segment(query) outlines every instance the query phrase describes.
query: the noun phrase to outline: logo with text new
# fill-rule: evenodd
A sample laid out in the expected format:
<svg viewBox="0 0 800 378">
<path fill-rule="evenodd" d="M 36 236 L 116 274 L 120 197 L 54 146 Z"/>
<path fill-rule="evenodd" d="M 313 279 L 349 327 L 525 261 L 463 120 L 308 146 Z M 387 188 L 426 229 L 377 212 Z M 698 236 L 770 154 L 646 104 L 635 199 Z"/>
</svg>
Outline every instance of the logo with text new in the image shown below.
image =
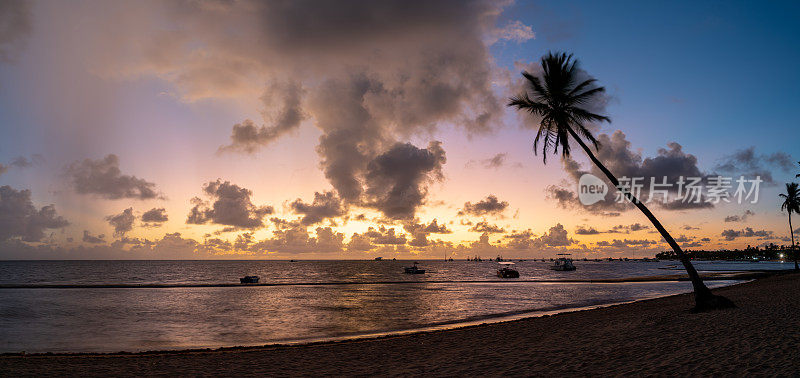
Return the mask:
<svg viewBox="0 0 800 378">
<path fill-rule="evenodd" d="M 581 176 L 578 183 L 578 196 L 581 203 L 586 206 L 591 205 L 600 201 L 603 200 L 608 192 L 608 187 L 604 181 L 594 175 L 586 173 Z"/>
</svg>

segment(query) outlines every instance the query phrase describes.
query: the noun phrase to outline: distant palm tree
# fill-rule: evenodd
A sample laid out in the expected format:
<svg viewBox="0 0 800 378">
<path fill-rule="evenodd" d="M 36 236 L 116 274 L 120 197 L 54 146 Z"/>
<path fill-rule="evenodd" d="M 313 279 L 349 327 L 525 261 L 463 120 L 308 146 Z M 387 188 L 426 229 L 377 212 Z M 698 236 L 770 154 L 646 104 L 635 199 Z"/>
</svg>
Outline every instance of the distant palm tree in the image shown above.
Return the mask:
<svg viewBox="0 0 800 378">
<path fill-rule="evenodd" d="M 615 187 L 619 187 L 619 181 L 596 157 L 581 137 L 586 139 L 598 148 L 597 140 L 585 126 L 586 122 L 611 122 L 608 117 L 594 113 L 582 107 L 605 89 L 595 85 L 596 79 L 580 80 L 579 75 L 578 61 L 573 59 L 571 54 L 559 53 L 549 53 L 541 59 L 543 74 L 541 79 L 527 72 L 522 73 L 530 89 L 522 94 L 511 98 L 508 105 L 526 111 L 541 118 L 539 129 L 533 143 L 534 153 L 537 153 L 538 143 L 543 138 L 542 152 L 545 164 L 548 151 L 551 146 L 556 154 L 560 145 L 563 157 L 568 157 L 570 153 L 569 137 L 571 136 L 583 149 L 596 166 L 601 170 Z M 673 238 L 645 205 L 636 198 L 629 190 L 623 194 L 648 218 L 675 252 L 687 271 L 693 285 L 695 297 L 695 311 L 701 311 L 713 309 L 735 307 L 733 303 L 726 298 L 712 294 L 705 285 L 694 267 Z"/>
<path fill-rule="evenodd" d="M 798 184 L 793 182 L 794 183 L 786 183 L 786 193 L 779 194 L 779 197 L 785 201 L 781 205 L 781 211 L 786 210 L 788 213 L 791 238 L 791 249 L 794 255 L 795 271 L 799 271 L 800 267 L 798 267 L 798 258 L 797 253 L 795 250 L 795 244 L 793 234 L 793 228 L 791 220 L 791 213 L 800 213 L 800 192 L 798 189 Z"/>
</svg>

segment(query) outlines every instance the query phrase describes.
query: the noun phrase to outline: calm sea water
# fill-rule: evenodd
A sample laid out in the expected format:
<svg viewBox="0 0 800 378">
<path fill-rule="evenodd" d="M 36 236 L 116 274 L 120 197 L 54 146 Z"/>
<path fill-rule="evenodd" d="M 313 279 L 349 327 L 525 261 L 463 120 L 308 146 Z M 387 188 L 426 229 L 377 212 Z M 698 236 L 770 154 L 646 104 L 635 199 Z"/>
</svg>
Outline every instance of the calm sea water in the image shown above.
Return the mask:
<svg viewBox="0 0 800 378">
<path fill-rule="evenodd" d="M 405 275 L 402 268 L 411 264 L 406 261 L 0 261 L 0 352 L 111 352 L 251 345 L 325 339 L 446 325 L 516 315 L 629 301 L 691 291 L 688 282 L 616 283 L 612 284 L 520 282 L 542 280 L 620 278 L 682 273 L 676 262 L 576 262 L 577 272 L 557 272 L 547 269 L 550 263 L 527 261 L 516 263 L 522 278 L 499 282 L 495 274 L 498 264 L 493 262 L 439 261 L 421 261 L 420 266 L 429 271 L 423 275 Z M 770 263 L 701 263 L 697 269 L 718 271 L 791 268 L 790 264 Z M 221 286 L 236 283 L 243 275 L 259 275 L 262 283 L 280 283 L 276 286 Z M 710 286 L 727 285 L 733 281 L 715 281 Z"/>
</svg>

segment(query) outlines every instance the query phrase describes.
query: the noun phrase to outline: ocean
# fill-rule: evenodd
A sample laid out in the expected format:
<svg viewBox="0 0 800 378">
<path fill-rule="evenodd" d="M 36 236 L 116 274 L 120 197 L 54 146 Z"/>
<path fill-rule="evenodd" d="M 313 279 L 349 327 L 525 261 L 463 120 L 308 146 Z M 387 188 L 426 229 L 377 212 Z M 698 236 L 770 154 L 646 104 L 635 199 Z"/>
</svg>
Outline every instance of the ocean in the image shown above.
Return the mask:
<svg viewBox="0 0 800 378">
<path fill-rule="evenodd" d="M 678 262 L 604 261 L 576 261 L 576 272 L 550 271 L 548 261 L 517 261 L 520 279 L 497 279 L 497 262 L 443 261 L 420 261 L 420 267 L 428 271 L 422 275 L 403 274 L 403 267 L 412 264 L 408 261 L 4 261 L 0 263 L 0 352 L 108 352 L 208 348 L 304 342 L 456 326 L 643 299 L 692 291 L 689 282 L 590 283 L 540 281 L 623 278 L 683 273 Z M 768 263 L 699 262 L 695 265 L 702 271 L 727 271 L 761 269 L 790 269 L 792 264 Z M 239 285 L 240 276 L 260 275 L 260 286 Z M 710 281 L 711 287 L 733 284 L 737 281 Z"/>
</svg>

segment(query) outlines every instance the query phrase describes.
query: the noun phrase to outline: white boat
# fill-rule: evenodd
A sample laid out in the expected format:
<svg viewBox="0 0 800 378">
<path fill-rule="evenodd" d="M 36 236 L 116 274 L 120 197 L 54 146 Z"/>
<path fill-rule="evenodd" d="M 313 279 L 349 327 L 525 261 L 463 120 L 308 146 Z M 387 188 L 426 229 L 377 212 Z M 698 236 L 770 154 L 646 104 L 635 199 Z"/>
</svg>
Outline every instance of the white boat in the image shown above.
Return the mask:
<svg viewBox="0 0 800 378">
<path fill-rule="evenodd" d="M 561 271 L 572 271 L 577 270 L 571 258 L 564 257 L 560 257 L 554 261 L 554 264 L 550 266 L 550 270 Z M 568 254 L 558 254 L 561 255 L 570 255 Z"/>
</svg>

